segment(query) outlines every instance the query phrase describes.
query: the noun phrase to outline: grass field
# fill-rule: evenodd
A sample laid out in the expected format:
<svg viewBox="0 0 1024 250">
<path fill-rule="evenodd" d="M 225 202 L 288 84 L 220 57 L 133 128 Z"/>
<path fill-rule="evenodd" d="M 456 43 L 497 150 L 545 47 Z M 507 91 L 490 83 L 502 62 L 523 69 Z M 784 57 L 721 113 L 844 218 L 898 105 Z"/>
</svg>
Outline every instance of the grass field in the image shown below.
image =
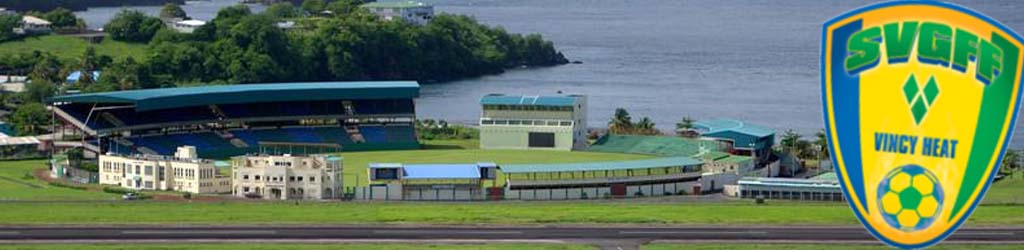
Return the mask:
<svg viewBox="0 0 1024 250">
<path fill-rule="evenodd" d="M 1017 172 L 995 183 L 990 187 L 989 191 L 984 198 L 983 203 L 988 204 L 1015 204 L 1019 205 L 1024 204 L 1024 172 Z"/>
<path fill-rule="evenodd" d="M 43 160 L 30 160 L 28 161 L 0 161 L 0 201 L 5 200 L 33 200 L 37 201 L 50 200 L 109 200 L 114 199 L 116 195 L 100 192 L 80 190 L 51 186 L 40 180 L 33 178 L 24 178 L 28 175 L 30 175 L 33 170 L 46 167 Z"/>
<path fill-rule="evenodd" d="M 46 35 L 48 36 L 31 37 L 18 40 L 0 43 L 0 54 L 11 54 L 36 51 L 47 52 L 54 54 L 63 61 L 72 60 L 76 60 L 83 55 L 87 47 L 91 46 L 95 47 L 97 54 L 111 56 L 115 61 L 130 56 L 139 61 L 143 61 L 148 58 L 145 44 L 135 44 L 116 41 L 108 38 L 98 44 L 92 44 L 86 41 L 73 37 L 57 35 Z"/>
<path fill-rule="evenodd" d="M 584 245 L 574 244 L 446 244 L 392 244 L 385 243 L 381 244 L 87 244 L 42 244 L 4 245 L 0 246 L 0 250 L 14 249 L 33 250 L 56 249 L 101 250 L 136 250 L 140 249 L 167 250 L 201 249 L 208 250 L 351 250 L 417 250 L 424 249 L 467 250 L 530 250 L 534 249 L 541 250 L 584 250 L 597 248 Z"/>
<path fill-rule="evenodd" d="M 710 202 L 644 203 L 633 200 L 614 201 L 538 202 L 477 202 L 473 203 L 381 202 L 315 202 L 294 204 L 286 202 L 148 202 L 66 203 L 0 203 L 0 224 L 185 224 L 208 225 L 239 224 L 501 224 L 534 224 L 543 223 L 566 224 L 607 224 L 612 223 L 745 225 L 752 224 L 775 225 L 857 225 L 857 221 L 845 203 L 808 203 L 772 202 L 768 205 L 754 205 L 750 202 Z M 1024 206 L 994 206 L 980 206 L 971 217 L 968 226 L 991 225 L 1024 225 Z"/>
</svg>

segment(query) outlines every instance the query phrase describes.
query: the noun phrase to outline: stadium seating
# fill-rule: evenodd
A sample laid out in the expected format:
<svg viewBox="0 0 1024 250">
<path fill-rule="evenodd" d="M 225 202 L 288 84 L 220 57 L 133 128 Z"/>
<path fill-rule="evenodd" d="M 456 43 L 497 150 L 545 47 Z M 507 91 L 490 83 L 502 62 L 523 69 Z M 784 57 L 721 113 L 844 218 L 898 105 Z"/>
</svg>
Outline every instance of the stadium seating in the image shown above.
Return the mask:
<svg viewBox="0 0 1024 250">
<path fill-rule="evenodd" d="M 412 126 L 386 126 L 385 129 L 387 140 L 387 142 L 405 142 L 416 141 L 415 132 Z"/>
<path fill-rule="evenodd" d="M 382 143 L 387 142 L 387 138 L 386 133 L 383 126 L 360 126 L 359 129 L 360 132 L 364 138 L 368 143 Z"/>
</svg>

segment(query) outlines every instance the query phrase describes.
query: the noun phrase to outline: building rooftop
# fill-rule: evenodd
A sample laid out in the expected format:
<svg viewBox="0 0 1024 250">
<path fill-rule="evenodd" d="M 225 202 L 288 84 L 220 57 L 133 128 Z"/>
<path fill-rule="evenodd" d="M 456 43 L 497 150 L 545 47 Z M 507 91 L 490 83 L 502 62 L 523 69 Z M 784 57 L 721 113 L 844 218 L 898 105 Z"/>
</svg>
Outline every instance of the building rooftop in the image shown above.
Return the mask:
<svg viewBox="0 0 1024 250">
<path fill-rule="evenodd" d="M 717 151 L 719 152 L 723 151 L 719 142 L 678 137 L 662 136 L 613 135 L 605 135 L 588 148 L 589 151 L 654 155 L 667 156 L 684 156 L 698 158 L 703 154 Z"/>
<path fill-rule="evenodd" d="M 379 0 L 381 1 L 372 2 L 361 5 L 361 7 L 368 8 L 408 8 L 427 7 L 431 7 L 431 5 L 422 2 L 414 1 L 393 1 Z"/>
<path fill-rule="evenodd" d="M 8 146 L 29 145 L 33 145 L 41 143 L 36 137 L 29 136 L 25 137 L 9 137 L 5 136 L 0 136 L 0 146 Z"/>
<path fill-rule="evenodd" d="M 206 24 L 207 22 L 200 20 L 192 19 L 190 20 L 186 20 L 175 22 L 178 24 L 190 26 L 202 26 Z"/>
<path fill-rule="evenodd" d="M 402 166 L 404 174 L 403 179 L 481 179 L 480 172 L 478 165 L 474 164 L 416 164 L 414 165 L 406 165 Z"/>
<path fill-rule="evenodd" d="M 769 128 L 736 120 L 726 119 L 713 119 L 709 120 L 701 120 L 694 123 L 694 125 L 697 129 L 706 134 L 709 133 L 716 133 L 729 131 L 760 137 L 765 137 L 773 135 L 775 131 Z"/>
<path fill-rule="evenodd" d="M 659 168 L 663 167 L 684 166 L 699 165 L 703 163 L 699 160 L 687 157 L 665 157 L 652 159 L 621 161 L 592 162 L 578 163 L 542 164 L 508 164 L 498 167 L 505 173 L 527 173 L 550 172 L 591 171 L 638 169 Z"/>
<path fill-rule="evenodd" d="M 825 180 L 838 181 L 838 177 L 836 173 L 834 172 L 825 172 L 827 173 L 823 173 L 810 178 L 810 179 L 819 180 Z"/>
<path fill-rule="evenodd" d="M 715 162 L 732 163 L 743 163 L 752 161 L 752 158 L 748 156 L 730 155 L 729 156 L 715 160 Z"/>
<path fill-rule="evenodd" d="M 26 15 L 22 17 L 22 21 L 27 24 L 40 25 L 51 25 L 51 21 L 50 23 L 49 21 L 33 16 Z"/>
<path fill-rule="evenodd" d="M 816 187 L 839 188 L 839 184 L 837 180 L 826 180 L 806 179 L 784 178 L 749 177 L 744 177 L 738 181 L 738 185 L 760 185 L 779 186 L 802 187 Z"/>
<path fill-rule="evenodd" d="M 573 106 L 576 101 L 576 96 L 514 96 L 495 94 L 490 94 L 481 98 L 480 104 L 485 105 L 523 105 L 546 106 Z"/>
<path fill-rule="evenodd" d="M 308 101 L 350 99 L 371 99 L 414 98 L 419 96 L 419 83 L 412 81 L 377 81 L 373 82 L 321 82 L 248 84 L 190 87 L 150 89 L 94 93 L 68 95 L 49 98 L 51 103 L 65 102 L 76 103 L 106 103 L 134 105 L 137 111 L 142 111 L 207 105 L 264 102 Z"/>
</svg>

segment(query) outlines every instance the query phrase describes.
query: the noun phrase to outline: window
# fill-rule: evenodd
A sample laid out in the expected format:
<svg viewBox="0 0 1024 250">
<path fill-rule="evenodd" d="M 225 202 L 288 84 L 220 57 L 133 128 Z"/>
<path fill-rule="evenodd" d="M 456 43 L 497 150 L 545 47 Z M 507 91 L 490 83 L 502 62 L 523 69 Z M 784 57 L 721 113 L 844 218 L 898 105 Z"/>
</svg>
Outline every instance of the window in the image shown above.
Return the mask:
<svg viewBox="0 0 1024 250">
<path fill-rule="evenodd" d="M 398 170 L 400 169 L 394 168 L 381 168 L 379 169 L 374 169 L 374 176 L 376 180 L 397 180 L 398 178 Z"/>
<path fill-rule="evenodd" d="M 289 181 L 292 182 L 296 181 L 295 177 L 294 176 L 290 176 L 292 177 L 289 177 Z"/>
<path fill-rule="evenodd" d="M 244 180 L 248 180 L 249 178 L 249 176 L 247 175 L 243 175 L 242 179 Z"/>
<path fill-rule="evenodd" d="M 298 176 L 297 179 L 297 181 L 302 182 L 303 181 L 303 177 L 302 176 Z"/>
<path fill-rule="evenodd" d="M 309 179 L 310 182 L 315 182 L 316 180 L 316 178 L 314 176 L 310 176 Z"/>
<path fill-rule="evenodd" d="M 554 133 L 530 132 L 528 135 L 528 147 L 555 148 L 555 137 Z"/>
<path fill-rule="evenodd" d="M 254 179 L 256 180 L 260 180 L 261 179 L 260 175 L 255 175 Z"/>
</svg>

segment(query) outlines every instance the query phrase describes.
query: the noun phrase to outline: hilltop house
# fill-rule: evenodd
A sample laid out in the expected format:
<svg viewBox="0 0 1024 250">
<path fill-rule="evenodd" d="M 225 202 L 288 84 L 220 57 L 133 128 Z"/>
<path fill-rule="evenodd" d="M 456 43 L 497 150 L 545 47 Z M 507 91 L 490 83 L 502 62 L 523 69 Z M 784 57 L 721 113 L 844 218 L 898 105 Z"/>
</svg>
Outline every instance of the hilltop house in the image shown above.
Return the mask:
<svg viewBox="0 0 1024 250">
<path fill-rule="evenodd" d="M 34 16 L 29 16 L 27 15 L 22 17 L 22 26 L 20 30 L 16 30 L 16 33 L 27 34 L 44 34 L 52 32 L 51 22 Z"/>
<path fill-rule="evenodd" d="M 399 18 L 407 22 L 419 25 L 425 24 L 433 18 L 434 14 L 434 10 L 433 6 L 422 2 L 412 1 L 378 1 L 361 5 L 360 7 L 365 8 L 382 20 L 393 20 Z"/>
</svg>

